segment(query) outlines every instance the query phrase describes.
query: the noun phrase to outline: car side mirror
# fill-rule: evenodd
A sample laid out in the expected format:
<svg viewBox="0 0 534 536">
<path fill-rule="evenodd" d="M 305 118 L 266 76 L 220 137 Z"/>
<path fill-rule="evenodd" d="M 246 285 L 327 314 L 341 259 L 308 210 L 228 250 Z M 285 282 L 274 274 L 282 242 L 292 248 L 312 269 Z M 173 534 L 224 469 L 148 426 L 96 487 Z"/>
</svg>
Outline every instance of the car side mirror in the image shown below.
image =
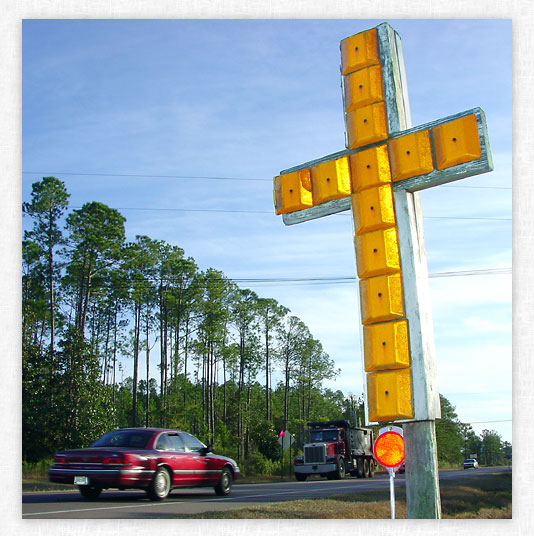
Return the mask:
<svg viewBox="0 0 534 536">
<path fill-rule="evenodd" d="M 200 453 L 201 455 L 205 455 L 213 451 L 213 449 L 212 445 L 207 445 L 209 446 L 203 447 L 200 451 Z"/>
</svg>

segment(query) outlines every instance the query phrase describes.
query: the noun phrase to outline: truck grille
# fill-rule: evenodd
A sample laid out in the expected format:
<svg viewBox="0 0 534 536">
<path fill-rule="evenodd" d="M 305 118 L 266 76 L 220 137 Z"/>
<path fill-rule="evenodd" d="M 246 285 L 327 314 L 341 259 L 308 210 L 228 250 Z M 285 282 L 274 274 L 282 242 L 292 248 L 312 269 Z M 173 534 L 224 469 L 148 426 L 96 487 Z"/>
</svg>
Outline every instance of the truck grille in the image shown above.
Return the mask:
<svg viewBox="0 0 534 536">
<path fill-rule="evenodd" d="M 314 463 L 321 464 L 325 463 L 325 449 L 323 444 L 318 446 L 309 446 L 304 448 L 304 463 Z"/>
</svg>

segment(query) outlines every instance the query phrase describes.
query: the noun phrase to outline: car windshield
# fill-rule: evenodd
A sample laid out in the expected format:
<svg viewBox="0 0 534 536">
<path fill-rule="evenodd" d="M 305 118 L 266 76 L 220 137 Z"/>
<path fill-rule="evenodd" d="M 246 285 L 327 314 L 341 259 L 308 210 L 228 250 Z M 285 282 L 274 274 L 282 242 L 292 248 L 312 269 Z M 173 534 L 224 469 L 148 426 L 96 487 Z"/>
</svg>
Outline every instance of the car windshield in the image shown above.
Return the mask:
<svg viewBox="0 0 534 536">
<path fill-rule="evenodd" d="M 145 449 L 149 439 L 155 434 L 151 431 L 143 430 L 115 430 L 104 435 L 90 445 L 90 447 L 129 447 L 139 449 Z"/>
<path fill-rule="evenodd" d="M 310 441 L 314 442 L 317 441 L 336 441 L 338 438 L 338 430 L 315 430 L 310 432 Z"/>
</svg>

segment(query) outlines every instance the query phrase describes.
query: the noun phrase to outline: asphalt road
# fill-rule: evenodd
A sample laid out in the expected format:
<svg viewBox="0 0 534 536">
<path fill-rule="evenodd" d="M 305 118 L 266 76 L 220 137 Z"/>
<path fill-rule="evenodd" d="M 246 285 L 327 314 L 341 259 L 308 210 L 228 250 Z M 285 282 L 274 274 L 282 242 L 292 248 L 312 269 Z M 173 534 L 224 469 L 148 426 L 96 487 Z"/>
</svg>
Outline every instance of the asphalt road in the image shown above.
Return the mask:
<svg viewBox="0 0 534 536">
<path fill-rule="evenodd" d="M 272 502 L 289 501 L 299 499 L 325 497 L 334 494 L 360 492 L 389 488 L 388 475 L 375 475 L 374 479 L 359 479 L 350 477 L 339 481 L 317 480 L 255 484 L 235 484 L 229 497 L 220 497 L 215 494 L 212 488 L 182 489 L 173 490 L 167 500 L 160 502 L 151 502 L 143 491 L 104 491 L 96 501 L 83 500 L 77 490 L 48 492 L 22 493 L 22 519 L 76 519 L 144 519 L 173 517 L 178 514 L 197 514 L 202 512 L 234 509 Z M 460 479 L 468 475 L 489 473 L 510 470 L 509 468 L 482 468 L 478 470 L 457 470 L 440 472 L 440 479 Z M 405 486 L 404 474 L 395 477 L 395 486 Z"/>
</svg>

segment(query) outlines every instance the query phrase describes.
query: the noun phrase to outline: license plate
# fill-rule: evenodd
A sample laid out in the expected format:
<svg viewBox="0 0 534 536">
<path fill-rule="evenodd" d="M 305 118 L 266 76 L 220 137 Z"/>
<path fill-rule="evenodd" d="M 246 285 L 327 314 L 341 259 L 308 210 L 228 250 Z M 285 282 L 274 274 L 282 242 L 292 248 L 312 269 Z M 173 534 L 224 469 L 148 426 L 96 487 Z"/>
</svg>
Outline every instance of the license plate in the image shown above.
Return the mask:
<svg viewBox="0 0 534 536">
<path fill-rule="evenodd" d="M 89 485 L 89 478 L 85 476 L 75 476 L 74 479 L 74 484 L 77 485 Z"/>
</svg>

